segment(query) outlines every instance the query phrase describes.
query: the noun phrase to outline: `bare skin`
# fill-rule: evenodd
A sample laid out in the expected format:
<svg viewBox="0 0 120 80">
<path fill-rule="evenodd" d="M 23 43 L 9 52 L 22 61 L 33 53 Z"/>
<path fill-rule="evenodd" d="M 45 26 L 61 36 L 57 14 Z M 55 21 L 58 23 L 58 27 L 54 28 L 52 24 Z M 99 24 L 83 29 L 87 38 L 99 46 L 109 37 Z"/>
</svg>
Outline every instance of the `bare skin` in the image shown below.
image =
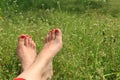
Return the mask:
<svg viewBox="0 0 120 80">
<path fill-rule="evenodd" d="M 45 67 L 46 69 L 48 65 L 51 65 L 51 62 L 54 56 L 61 50 L 62 46 L 62 34 L 60 30 L 61 29 L 56 29 L 51 31 L 50 31 L 46 38 L 45 39 L 45 43 L 43 48 L 39 54 L 34 62 L 27 70 L 25 68 L 24 70 L 18 77 L 24 78 L 28 80 L 46 80 L 48 79 L 44 77 L 44 74 L 46 74 L 46 70 Z M 22 64 L 22 61 L 21 62 Z"/>
<path fill-rule="evenodd" d="M 23 35 L 25 34 L 21 35 L 18 39 L 18 45 L 16 51 L 19 58 L 21 62 L 22 66 L 22 71 L 24 71 L 29 68 L 32 63 L 33 63 L 35 59 L 37 54 L 36 53 L 36 44 L 35 43 L 29 35 Z"/>
<path fill-rule="evenodd" d="M 18 45 L 16 51 L 19 58 L 21 62 L 22 70 L 23 71 L 24 71 L 29 68 L 32 63 L 33 63 L 36 58 L 37 54 L 36 53 L 36 45 L 34 41 L 32 40 L 31 36 L 23 34 L 19 36 L 18 41 Z M 51 79 L 53 74 L 52 66 L 52 62 L 48 63 L 50 64 L 45 68 L 45 71 L 43 76 L 44 80 L 46 78 Z"/>
</svg>

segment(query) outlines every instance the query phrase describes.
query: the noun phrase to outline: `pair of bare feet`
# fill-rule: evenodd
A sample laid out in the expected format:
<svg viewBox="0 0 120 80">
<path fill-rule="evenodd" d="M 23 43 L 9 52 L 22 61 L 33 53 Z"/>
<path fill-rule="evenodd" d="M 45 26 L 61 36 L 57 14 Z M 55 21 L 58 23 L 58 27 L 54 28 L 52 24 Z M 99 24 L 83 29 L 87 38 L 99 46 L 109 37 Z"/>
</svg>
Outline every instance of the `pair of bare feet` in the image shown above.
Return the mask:
<svg viewBox="0 0 120 80">
<path fill-rule="evenodd" d="M 52 64 L 52 60 L 57 53 L 61 50 L 62 46 L 62 33 L 60 29 L 54 29 L 52 30 L 48 33 L 48 34 L 45 39 L 43 48 L 42 49 L 38 55 L 37 56 L 36 49 L 36 45 L 35 43 L 29 35 L 21 35 L 18 39 L 17 53 L 22 65 L 22 71 L 23 69 L 22 73 L 16 78 L 24 78 L 26 80 L 51 80 L 53 75 Z"/>
</svg>

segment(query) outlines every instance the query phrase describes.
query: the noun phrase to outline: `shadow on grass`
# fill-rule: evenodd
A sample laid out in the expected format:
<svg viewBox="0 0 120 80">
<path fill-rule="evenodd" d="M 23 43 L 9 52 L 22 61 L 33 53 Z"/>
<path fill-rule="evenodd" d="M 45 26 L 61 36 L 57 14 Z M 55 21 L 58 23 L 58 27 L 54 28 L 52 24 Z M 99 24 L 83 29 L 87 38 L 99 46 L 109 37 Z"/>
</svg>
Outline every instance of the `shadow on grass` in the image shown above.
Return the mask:
<svg viewBox="0 0 120 80">
<path fill-rule="evenodd" d="M 84 13 L 86 10 L 91 9 L 102 9 L 107 6 L 107 0 L 106 2 L 102 1 L 98 0 L 100 1 L 86 0 L 36 0 L 32 1 L 28 0 L 26 1 L 22 0 L 24 1 L 18 0 L 17 4 L 19 5 L 21 10 L 26 10 L 24 11 L 31 9 L 31 8 L 34 9 L 32 8 L 43 9 L 51 9 L 51 8 L 64 11 L 77 12 Z"/>
<path fill-rule="evenodd" d="M 59 10 L 74 12 L 78 12 L 83 13 L 87 10 L 90 9 L 102 9 L 102 11 L 105 9 L 108 3 L 108 1 L 106 0 L 101 1 L 103 0 L 96 0 L 98 1 L 92 0 L 1 0 L 0 7 L 6 10 L 10 8 L 18 10 L 27 11 L 31 9 L 49 9 L 53 8 Z"/>
<path fill-rule="evenodd" d="M 118 7 L 114 9 L 112 8 L 110 4 L 111 4 L 110 2 L 112 2 L 113 5 L 114 2 L 111 1 L 113 0 L 109 1 L 111 0 L 1 0 L 0 7 L 0 13 L 3 12 L 8 13 L 6 12 L 11 13 L 16 13 L 17 10 L 17 12 L 22 11 L 26 11 L 40 9 L 46 10 L 47 9 L 51 9 L 63 11 L 67 11 L 71 13 L 85 13 L 86 11 L 90 11 L 89 10 L 94 12 L 94 11 L 105 14 L 107 13 L 108 15 L 108 13 L 112 15 L 113 17 L 117 17 L 120 12 L 120 8 L 119 10 Z M 114 6 L 116 6 L 115 4 Z"/>
</svg>

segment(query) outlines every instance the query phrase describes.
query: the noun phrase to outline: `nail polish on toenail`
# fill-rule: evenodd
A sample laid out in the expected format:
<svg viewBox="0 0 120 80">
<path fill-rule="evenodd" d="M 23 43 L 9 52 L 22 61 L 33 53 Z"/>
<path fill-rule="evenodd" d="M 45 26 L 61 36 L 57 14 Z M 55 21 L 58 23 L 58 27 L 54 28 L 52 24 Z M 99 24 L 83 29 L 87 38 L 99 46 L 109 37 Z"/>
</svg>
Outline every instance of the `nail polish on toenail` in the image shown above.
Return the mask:
<svg viewBox="0 0 120 80">
<path fill-rule="evenodd" d="M 59 33 L 59 29 L 58 31 L 56 28 L 55 33 Z"/>
<path fill-rule="evenodd" d="M 26 38 L 26 36 L 20 36 L 20 38 Z"/>
<path fill-rule="evenodd" d="M 31 36 L 27 35 L 26 36 L 26 37 L 31 38 Z"/>
</svg>

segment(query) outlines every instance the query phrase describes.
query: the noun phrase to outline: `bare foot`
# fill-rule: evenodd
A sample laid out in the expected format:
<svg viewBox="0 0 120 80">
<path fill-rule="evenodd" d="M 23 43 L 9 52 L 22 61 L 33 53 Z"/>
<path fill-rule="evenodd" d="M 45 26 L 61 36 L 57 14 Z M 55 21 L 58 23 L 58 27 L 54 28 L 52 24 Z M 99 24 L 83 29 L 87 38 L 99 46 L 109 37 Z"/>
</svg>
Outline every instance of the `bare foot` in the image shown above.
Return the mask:
<svg viewBox="0 0 120 80">
<path fill-rule="evenodd" d="M 60 29 L 56 29 L 51 31 L 50 31 L 46 38 L 45 39 L 45 43 L 43 48 L 40 53 L 37 57 L 35 61 L 30 67 L 31 68 L 29 68 L 21 74 L 17 77 L 19 77 L 24 78 L 28 80 L 45 80 L 43 79 L 44 77 L 43 73 L 44 75 L 45 73 L 46 68 L 45 70 L 45 68 L 51 63 L 54 56 L 61 50 L 62 46 L 62 31 L 61 33 Z M 51 73 L 51 70 L 50 71 Z"/>
<path fill-rule="evenodd" d="M 16 51 L 20 60 L 22 65 L 22 69 L 23 71 L 29 68 L 30 66 L 34 61 L 36 57 L 36 44 L 35 43 L 29 35 L 21 35 L 18 39 L 18 45 Z"/>
<path fill-rule="evenodd" d="M 54 56 L 61 50 L 62 46 L 62 31 L 61 33 L 60 29 L 54 29 L 50 31 L 48 35 L 47 35 L 45 39 L 45 43 L 43 48 L 41 52 L 39 53 L 42 55 L 46 55 L 50 58 L 53 59 Z M 42 53 L 43 51 L 44 53 Z M 45 52 L 46 52 L 47 53 L 45 53 Z"/>
<path fill-rule="evenodd" d="M 50 63 L 48 65 L 48 69 L 46 72 L 45 70 L 42 77 L 43 79 L 41 80 L 52 80 L 53 73 L 52 62 L 52 58 L 61 50 L 62 46 L 62 34 L 60 30 L 58 29 L 55 29 L 51 30 L 47 36 L 46 36 L 44 45 L 43 50 L 50 51 L 49 53 L 51 57 Z M 46 53 L 45 55 L 47 55 Z M 51 55 L 51 53 L 52 53 L 52 54 Z M 45 76 L 47 77 L 44 77 Z"/>
<path fill-rule="evenodd" d="M 22 69 L 23 71 L 29 68 L 32 63 L 34 62 L 36 54 L 36 45 L 32 39 L 29 35 L 21 35 L 18 39 L 17 53 L 19 57 L 22 64 Z M 45 68 L 45 72 L 43 73 L 45 73 L 43 77 L 46 78 L 51 78 L 52 76 L 52 72 L 49 70 L 52 70 L 52 63 L 51 63 Z"/>
</svg>

